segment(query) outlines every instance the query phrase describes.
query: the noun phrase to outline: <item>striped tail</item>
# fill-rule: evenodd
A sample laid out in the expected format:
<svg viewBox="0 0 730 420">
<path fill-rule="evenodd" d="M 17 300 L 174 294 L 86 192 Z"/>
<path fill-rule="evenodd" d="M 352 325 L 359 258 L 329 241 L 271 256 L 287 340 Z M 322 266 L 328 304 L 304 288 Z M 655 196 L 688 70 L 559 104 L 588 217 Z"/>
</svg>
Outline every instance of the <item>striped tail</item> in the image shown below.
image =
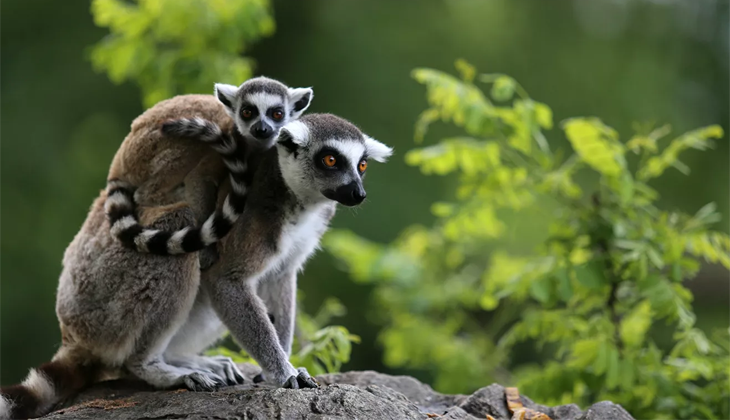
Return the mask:
<svg viewBox="0 0 730 420">
<path fill-rule="evenodd" d="M 0 419 L 25 419 L 39 417 L 48 413 L 55 404 L 95 382 L 98 372 L 96 365 L 78 365 L 66 360 L 54 360 L 31 370 L 28 376 L 21 384 L 4 387 L 0 389 Z"/>
<path fill-rule="evenodd" d="M 247 168 L 243 151 L 229 134 L 223 132 L 217 124 L 200 118 L 175 120 L 162 125 L 162 132 L 170 136 L 195 138 L 210 144 L 215 151 L 222 155 L 225 164 L 230 172 L 231 190 L 222 207 L 209 216 L 202 226 L 198 227 L 189 226 L 176 231 L 164 231 L 145 228 L 139 224 L 136 215 L 136 206 L 132 187 L 119 181 L 110 180 L 107 185 L 107 198 L 105 204 L 105 211 L 111 227 L 111 233 L 127 247 L 141 252 L 162 255 L 175 255 L 198 251 L 222 239 L 231 229 L 234 223 L 243 212 L 247 196 Z"/>
</svg>

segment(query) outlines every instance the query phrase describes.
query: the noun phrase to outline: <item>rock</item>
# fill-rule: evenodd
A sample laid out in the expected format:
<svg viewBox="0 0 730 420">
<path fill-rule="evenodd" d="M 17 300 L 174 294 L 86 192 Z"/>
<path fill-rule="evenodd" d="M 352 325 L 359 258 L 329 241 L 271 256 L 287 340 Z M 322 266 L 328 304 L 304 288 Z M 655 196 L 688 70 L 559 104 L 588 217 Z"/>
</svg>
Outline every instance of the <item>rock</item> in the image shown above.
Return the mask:
<svg viewBox="0 0 730 420">
<path fill-rule="evenodd" d="M 421 411 L 426 412 L 440 413 L 450 407 L 460 405 L 468 396 L 460 395 L 446 395 L 435 392 L 430 386 L 424 384 L 412 377 L 406 376 L 396 376 L 388 375 L 372 371 L 359 371 L 336 374 L 321 375 L 317 379 L 322 385 L 338 383 L 364 387 L 372 384 L 390 388 L 402 394 L 409 400 L 417 405 Z"/>
<path fill-rule="evenodd" d="M 487 414 L 498 420 L 509 420 L 511 416 L 507 408 L 502 386 L 495 384 L 479 389 L 471 395 L 447 395 L 436 392 L 430 387 L 411 377 L 387 375 L 371 371 L 321 375 L 317 378 L 322 386 L 317 389 L 294 390 L 277 388 L 263 383 L 254 384 L 252 378 L 259 372 L 257 366 L 241 365 L 242 370 L 247 380 L 246 384 L 213 392 L 191 392 L 183 389 L 158 391 L 138 381 L 119 380 L 100 383 L 62 404 L 60 408 L 43 419 L 237 419 L 241 420 L 280 419 L 324 420 L 329 419 L 399 419 L 484 420 Z M 575 404 L 550 408 L 536 404 L 528 398 L 521 396 L 524 406 L 547 413 L 553 420 L 632 420 L 631 416 L 620 406 L 610 402 L 596 403 L 583 413 Z"/>
<path fill-rule="evenodd" d="M 595 420 L 604 419 L 627 420 L 633 420 L 633 417 L 624 409 L 619 405 L 608 401 L 604 401 L 595 404 L 588 408 L 577 420 Z"/>
</svg>

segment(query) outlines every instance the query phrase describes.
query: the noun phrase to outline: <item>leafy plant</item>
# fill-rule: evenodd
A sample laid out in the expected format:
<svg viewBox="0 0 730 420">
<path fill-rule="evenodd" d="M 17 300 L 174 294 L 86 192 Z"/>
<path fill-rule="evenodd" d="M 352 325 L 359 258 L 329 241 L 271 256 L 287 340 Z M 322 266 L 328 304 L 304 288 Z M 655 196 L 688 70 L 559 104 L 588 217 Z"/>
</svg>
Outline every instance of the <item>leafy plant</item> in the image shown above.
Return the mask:
<svg viewBox="0 0 730 420">
<path fill-rule="evenodd" d="M 181 93 L 211 93 L 214 82 L 223 82 L 237 85 L 251 77 L 253 64 L 251 59 L 241 55 L 249 45 L 262 37 L 273 34 L 275 27 L 268 0 L 133 0 L 93 0 L 91 9 L 96 26 L 109 28 L 110 34 L 95 45 L 91 51 L 91 59 L 96 71 L 106 71 L 110 79 L 117 84 L 131 79 L 141 88 L 145 106 L 151 106 L 160 101 Z"/>
<path fill-rule="evenodd" d="M 305 367 L 311 375 L 316 375 L 339 372 L 343 364 L 349 361 L 352 343 L 359 343 L 360 338 L 350 333 L 345 327 L 336 325 L 326 326 L 334 317 L 342 316 L 346 313 L 346 309 L 337 299 L 328 298 L 322 305 L 315 316 L 308 315 L 300 308 L 297 318 L 297 324 L 290 361 L 295 367 Z M 257 363 L 243 350 L 233 350 L 225 346 L 220 346 L 207 351 L 208 355 L 222 355 L 230 357 L 237 363 Z"/>
<path fill-rule="evenodd" d="M 542 131 L 553 128 L 552 110 L 546 105 L 532 99 L 514 79 L 504 75 L 480 75 L 465 61 L 456 62 L 461 79 L 432 69 L 416 69 L 412 76 L 426 87 L 429 106 L 416 123 L 416 142 L 422 142 L 432 122 L 441 121 L 462 129 L 466 134 L 407 152 L 406 162 L 428 175 L 456 175 L 456 199 L 433 204 L 434 226 L 410 226 L 390 245 L 375 244 L 346 231 L 332 231 L 325 239 L 326 248 L 343 262 L 356 281 L 373 283 L 383 328 L 380 336 L 387 365 L 430 371 L 440 391 L 469 392 L 492 377 L 517 384 L 523 392 L 544 403 L 590 402 L 607 399 L 620 403 L 638 418 L 730 418 L 728 331 L 709 339 L 695 324 L 691 293 L 683 283 L 696 275 L 703 260 L 730 268 L 730 237 L 708 228 L 721 218 L 712 202 L 692 215 L 659 208 L 650 181 L 673 167 L 687 174 L 690 169 L 677 158 L 688 149 L 705 150 L 724 134 L 719 126 L 704 127 L 670 139 L 668 126 L 642 132 L 623 142 L 616 131 L 596 118 L 570 118 L 560 124 L 574 152 L 552 151 Z M 515 221 L 528 221 L 531 229 L 546 231 L 532 255 L 510 254 L 510 239 L 522 224 Z M 540 367 L 520 362 L 515 345 L 525 342 L 543 357 Z M 671 346 L 657 344 L 652 328 L 663 320 L 671 329 Z M 490 98 L 476 84 L 491 85 Z"/>
</svg>

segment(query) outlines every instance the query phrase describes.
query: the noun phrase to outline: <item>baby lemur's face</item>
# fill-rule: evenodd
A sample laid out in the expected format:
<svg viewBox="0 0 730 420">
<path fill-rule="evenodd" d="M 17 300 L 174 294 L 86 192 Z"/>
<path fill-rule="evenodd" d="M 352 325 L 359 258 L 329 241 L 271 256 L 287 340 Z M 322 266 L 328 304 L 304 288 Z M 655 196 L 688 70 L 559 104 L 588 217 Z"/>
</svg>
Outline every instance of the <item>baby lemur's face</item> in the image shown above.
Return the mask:
<svg viewBox="0 0 730 420">
<path fill-rule="evenodd" d="M 215 84 L 215 93 L 217 98 L 226 108 L 229 114 L 235 121 L 237 128 L 242 135 L 265 148 L 273 146 L 281 128 L 289 122 L 297 120 L 310 104 L 313 97 L 313 90 L 309 88 L 290 88 L 275 80 L 263 77 L 258 77 L 248 80 L 238 87 L 222 84 Z"/>
<path fill-rule="evenodd" d="M 312 114 L 303 117 L 298 121 L 287 124 L 282 130 L 278 138 L 279 158 L 282 173 L 289 187 L 302 199 L 313 201 L 333 200 L 347 206 L 354 206 L 362 203 L 366 196 L 362 181 L 368 167 L 368 160 L 383 162 L 392 154 L 392 149 L 362 133 L 357 127 L 342 118 L 329 114 Z"/>
</svg>

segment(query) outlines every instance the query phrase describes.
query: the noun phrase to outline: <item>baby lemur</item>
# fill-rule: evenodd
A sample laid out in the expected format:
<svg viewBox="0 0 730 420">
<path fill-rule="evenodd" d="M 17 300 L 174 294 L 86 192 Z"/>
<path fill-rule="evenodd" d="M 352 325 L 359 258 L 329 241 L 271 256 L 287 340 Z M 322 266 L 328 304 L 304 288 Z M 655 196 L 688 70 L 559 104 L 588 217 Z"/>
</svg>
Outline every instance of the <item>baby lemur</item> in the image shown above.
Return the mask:
<svg viewBox="0 0 730 420">
<path fill-rule="evenodd" d="M 209 390 L 220 384 L 240 382 L 241 376 L 229 359 L 197 356 L 228 329 L 236 340 L 255 358 L 273 382 L 289 387 L 316 386 L 306 372 L 295 369 L 288 361 L 294 317 L 296 274 L 317 245 L 335 211 L 335 202 L 356 206 L 366 197 L 362 184 L 368 157 L 382 162 L 392 153 L 390 148 L 370 138 L 344 119 L 325 114 L 307 116 L 288 124 L 277 138 L 276 147 L 261 151 L 243 212 L 228 235 L 219 242 L 221 258 L 201 276 L 197 253 L 168 256 L 149 255 L 124 246 L 112 236 L 104 207 L 108 197 L 105 190 L 95 201 L 84 224 L 65 253 L 56 304 L 64 343 L 51 361 L 33 370 L 22 384 L 1 389 L 0 418 L 41 415 L 65 395 L 99 379 L 103 373 L 121 368 L 159 388 L 184 385 L 193 390 Z M 172 153 L 160 145 L 157 149 L 140 139 L 136 149 L 148 147 L 151 167 L 146 178 L 128 171 L 127 185 L 137 186 L 134 196 L 142 224 L 161 231 L 173 231 L 205 220 L 211 207 L 185 198 L 194 197 L 200 183 L 218 184 L 226 177 L 225 165 L 220 156 L 183 139 L 176 140 L 187 145 L 187 155 L 172 145 Z M 136 120 L 129 138 L 158 135 L 160 123 L 172 118 L 204 118 L 229 131 L 232 123 L 221 116 L 221 105 L 195 97 L 188 109 L 175 99 L 158 104 Z M 190 161 L 197 152 L 198 163 L 188 164 L 189 172 L 175 172 L 184 182 L 184 188 L 157 178 L 161 167 L 182 158 Z M 124 173 L 125 164 L 118 154 L 112 168 Z M 223 183 L 222 194 L 230 194 L 235 186 Z M 275 317 L 275 326 L 269 319 L 266 309 Z"/>
<path fill-rule="evenodd" d="M 292 89 L 275 80 L 260 77 L 249 80 L 237 88 L 231 85 L 215 84 L 215 95 L 223 106 L 211 106 L 215 101 L 207 95 L 173 97 L 166 106 L 154 107 L 142 116 L 164 122 L 160 131 L 155 126 L 133 123 L 132 131 L 116 155 L 110 171 L 105 205 L 113 234 L 126 245 L 139 251 L 160 254 L 177 254 L 197 251 L 217 241 L 225 235 L 242 211 L 246 200 L 246 185 L 252 172 L 247 170 L 246 155 L 271 148 L 281 127 L 288 122 L 298 119 L 311 103 L 313 92 L 311 88 Z M 169 202 L 173 209 L 182 201 L 192 206 L 197 218 L 210 215 L 200 228 L 187 227 L 174 232 L 166 232 L 154 229 L 144 229 L 137 220 L 135 207 L 155 205 L 156 211 L 166 212 L 168 208 L 158 206 Z M 230 173 L 231 192 L 219 210 L 212 214 L 219 181 L 227 168 Z M 200 140 L 212 147 L 206 149 Z"/>
</svg>

